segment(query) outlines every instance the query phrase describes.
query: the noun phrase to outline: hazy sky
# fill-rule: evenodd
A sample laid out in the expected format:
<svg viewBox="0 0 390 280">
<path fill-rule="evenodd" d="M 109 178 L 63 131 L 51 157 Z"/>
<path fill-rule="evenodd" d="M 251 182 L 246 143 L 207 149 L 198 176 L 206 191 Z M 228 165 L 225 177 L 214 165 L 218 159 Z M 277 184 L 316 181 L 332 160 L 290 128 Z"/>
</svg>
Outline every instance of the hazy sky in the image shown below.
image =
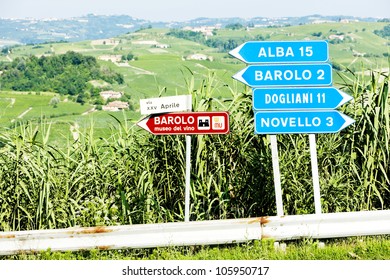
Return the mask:
<svg viewBox="0 0 390 280">
<path fill-rule="evenodd" d="M 64 18 L 85 15 L 89 13 L 112 15 L 129 15 L 136 18 L 158 21 L 180 21 L 202 17 L 212 17 L 216 18 L 227 17 L 240 17 L 244 18 L 255 17 L 269 17 L 298 16 L 315 14 L 328 15 L 348 15 L 352 16 L 390 18 L 390 0 L 384 0 L 0 0 L 0 17 L 7 18 L 24 18 L 28 17 L 39 18 L 46 18 L 51 17 Z"/>
</svg>

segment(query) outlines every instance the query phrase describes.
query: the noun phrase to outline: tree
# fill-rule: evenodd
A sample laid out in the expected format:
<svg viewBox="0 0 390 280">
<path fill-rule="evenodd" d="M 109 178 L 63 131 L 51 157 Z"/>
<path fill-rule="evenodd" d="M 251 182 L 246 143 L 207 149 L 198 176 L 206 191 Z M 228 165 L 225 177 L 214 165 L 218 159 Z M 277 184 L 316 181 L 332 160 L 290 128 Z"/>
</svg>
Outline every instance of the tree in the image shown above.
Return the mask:
<svg viewBox="0 0 390 280">
<path fill-rule="evenodd" d="M 134 57 L 135 56 L 131 53 L 128 53 L 126 58 L 127 58 L 128 61 L 131 61 Z"/>
<path fill-rule="evenodd" d="M 60 98 L 56 96 L 54 97 L 50 100 L 49 105 L 53 106 L 53 108 L 57 108 L 59 103 L 60 103 Z"/>
<path fill-rule="evenodd" d="M 5 48 L 2 48 L 1 52 L 6 55 L 7 53 L 8 55 L 11 51 L 11 48 L 7 47 L 3 47 Z"/>
<path fill-rule="evenodd" d="M 322 36 L 322 32 L 314 32 L 312 33 L 311 34 L 311 35 L 317 37 L 321 37 Z"/>
<path fill-rule="evenodd" d="M 226 25 L 226 27 L 227 29 L 238 30 L 243 28 L 243 25 L 239 23 L 233 23 L 235 24 L 230 24 Z"/>
<path fill-rule="evenodd" d="M 80 105 L 84 105 L 86 101 L 85 98 L 86 100 L 86 95 L 84 93 L 80 93 L 77 97 L 76 102 L 82 104 Z"/>
<path fill-rule="evenodd" d="M 374 30 L 374 32 L 375 34 L 384 38 L 389 38 L 390 36 L 390 25 L 385 26 L 382 30 Z"/>
<path fill-rule="evenodd" d="M 81 92 L 91 92 L 93 88 L 88 86 L 90 80 L 102 80 L 109 83 L 123 83 L 124 80 L 123 75 L 115 72 L 109 68 L 101 68 L 95 57 L 89 56 L 85 56 L 79 53 L 73 52 L 68 52 L 64 54 L 45 57 L 43 56 L 39 58 L 35 56 L 31 56 L 26 58 L 15 58 L 11 64 L 0 64 L 0 71 L 2 71 L 0 78 L 2 89 L 10 90 L 29 91 L 53 91 L 62 94 L 67 94 L 76 96 Z"/>
<path fill-rule="evenodd" d="M 127 55 L 122 55 L 121 60 L 124 61 L 129 61 L 133 60 L 134 56 L 132 53 L 128 53 Z"/>
</svg>

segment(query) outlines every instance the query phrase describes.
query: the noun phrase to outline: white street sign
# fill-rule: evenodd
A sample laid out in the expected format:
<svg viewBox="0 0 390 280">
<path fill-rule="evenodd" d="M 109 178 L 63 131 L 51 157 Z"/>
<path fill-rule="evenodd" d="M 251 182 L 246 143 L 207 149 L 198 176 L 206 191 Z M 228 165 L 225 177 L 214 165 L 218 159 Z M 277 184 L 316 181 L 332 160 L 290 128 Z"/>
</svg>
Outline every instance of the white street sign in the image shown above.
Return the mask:
<svg viewBox="0 0 390 280">
<path fill-rule="evenodd" d="M 172 96 L 156 98 L 144 99 L 140 99 L 140 111 L 142 115 L 154 114 L 174 112 L 187 111 L 192 110 L 192 95 L 179 95 L 177 96 Z"/>
</svg>

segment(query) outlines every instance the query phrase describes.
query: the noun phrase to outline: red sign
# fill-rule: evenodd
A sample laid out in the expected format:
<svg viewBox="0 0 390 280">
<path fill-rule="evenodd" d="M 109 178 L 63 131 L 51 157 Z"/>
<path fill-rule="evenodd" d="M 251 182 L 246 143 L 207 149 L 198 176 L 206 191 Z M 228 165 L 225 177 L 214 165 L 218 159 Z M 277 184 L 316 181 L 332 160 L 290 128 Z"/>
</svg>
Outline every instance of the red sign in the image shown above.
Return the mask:
<svg viewBox="0 0 390 280">
<path fill-rule="evenodd" d="M 189 112 L 185 113 L 173 113 L 150 115 L 136 124 L 155 135 L 170 135 L 177 134 L 181 135 L 202 134 L 225 134 L 229 133 L 229 116 L 228 112 Z"/>
</svg>

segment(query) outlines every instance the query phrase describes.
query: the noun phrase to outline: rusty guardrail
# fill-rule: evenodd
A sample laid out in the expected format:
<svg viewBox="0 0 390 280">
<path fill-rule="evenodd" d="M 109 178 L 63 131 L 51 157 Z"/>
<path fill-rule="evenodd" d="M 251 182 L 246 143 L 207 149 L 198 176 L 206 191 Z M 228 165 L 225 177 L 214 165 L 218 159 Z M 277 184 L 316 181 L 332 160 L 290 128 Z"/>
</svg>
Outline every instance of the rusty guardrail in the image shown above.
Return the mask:
<svg viewBox="0 0 390 280">
<path fill-rule="evenodd" d="M 288 216 L 281 216 L 209 221 L 179 222 L 173 223 L 114 226 L 103 226 L 97 227 L 23 231 L 0 232 L 0 255 L 7 255 L 37 252 L 49 249 L 53 251 L 72 251 L 94 249 L 150 248 L 155 247 L 222 244 L 246 242 L 250 240 L 266 239 L 283 240 L 288 240 L 306 238 L 312 238 L 316 239 L 355 236 L 390 234 L 390 210 L 355 212 Z"/>
</svg>

